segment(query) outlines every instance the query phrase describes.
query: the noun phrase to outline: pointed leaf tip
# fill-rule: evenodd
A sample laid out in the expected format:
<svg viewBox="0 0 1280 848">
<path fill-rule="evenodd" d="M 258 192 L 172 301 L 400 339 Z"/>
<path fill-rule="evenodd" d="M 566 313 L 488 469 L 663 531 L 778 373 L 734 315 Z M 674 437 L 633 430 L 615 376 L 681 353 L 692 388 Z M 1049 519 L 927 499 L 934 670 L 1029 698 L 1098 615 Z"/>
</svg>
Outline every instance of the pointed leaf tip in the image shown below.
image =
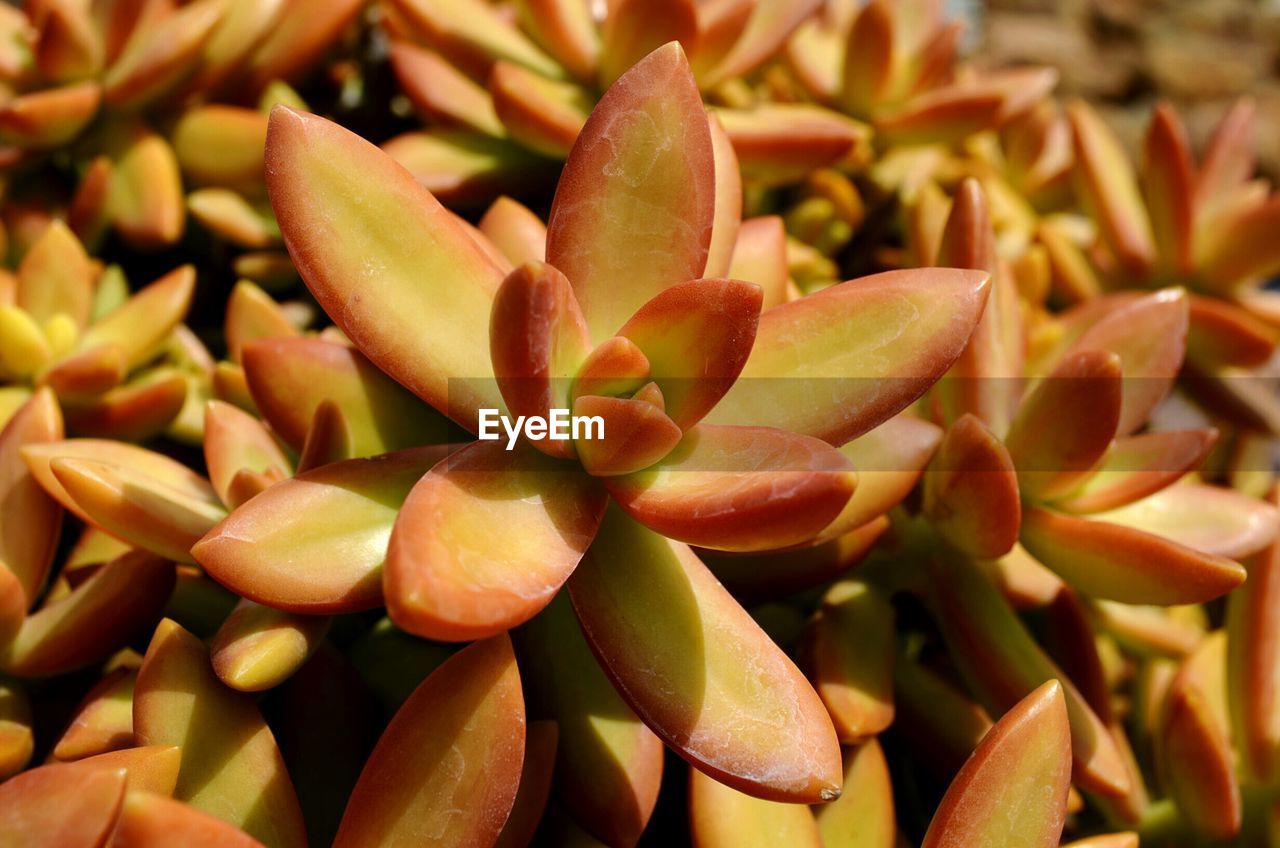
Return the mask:
<svg viewBox="0 0 1280 848">
<path fill-rule="evenodd" d="M 681 47 L 672 42 L 650 54 L 621 76 L 599 101 L 573 147 L 558 186 L 548 223 L 547 260 L 566 275 L 573 285 L 595 344 L 613 335 L 640 306 L 672 283 L 702 277 L 708 260 L 715 212 L 715 174 L 712 138 L 702 101 Z"/>
<path fill-rule="evenodd" d="M 451 214 L 401 166 L 366 140 L 322 118 L 278 105 L 271 113 L 265 152 L 267 189 L 292 259 L 319 303 L 349 337 L 382 370 L 466 428 L 476 427 L 476 408 L 502 406 L 487 352 L 490 305 L 503 273 Z"/>
<path fill-rule="evenodd" d="M 921 848 L 961 848 L 1015 844 L 1029 848 L 1053 848 L 1057 846 L 1065 821 L 1071 778 L 1071 744 L 1067 708 L 1062 686 L 1052 679 L 1024 698 L 994 725 L 953 781 L 936 812 Z"/>
</svg>

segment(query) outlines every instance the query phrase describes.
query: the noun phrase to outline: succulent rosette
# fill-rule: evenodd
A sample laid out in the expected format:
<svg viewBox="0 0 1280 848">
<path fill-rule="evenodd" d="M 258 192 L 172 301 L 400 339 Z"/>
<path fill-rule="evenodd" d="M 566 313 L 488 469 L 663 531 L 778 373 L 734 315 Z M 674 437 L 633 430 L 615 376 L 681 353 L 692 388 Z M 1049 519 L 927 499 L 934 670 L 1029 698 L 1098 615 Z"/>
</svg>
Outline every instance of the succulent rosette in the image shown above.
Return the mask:
<svg viewBox="0 0 1280 848">
<path fill-rule="evenodd" d="M 221 583 L 258 602 L 297 612 L 340 612 L 385 603 L 393 621 L 410 632 L 436 640 L 482 640 L 525 622 L 545 607 L 566 580 L 582 630 L 618 689 L 661 737 L 702 769 L 755 794 L 814 801 L 839 791 L 838 758 L 826 716 L 804 680 L 728 596 L 684 543 L 739 552 L 806 542 L 836 520 L 854 492 L 853 465 L 833 447 L 872 428 L 910 403 L 961 350 L 986 296 L 986 273 L 937 270 L 901 273 L 849 283 L 763 312 L 761 287 L 714 276 L 727 270 L 716 246 L 738 222 L 716 198 L 721 162 L 682 50 L 673 44 L 649 56 L 617 81 L 588 122 L 567 164 L 548 227 L 545 260 L 516 267 L 460 226 L 405 171 L 357 137 L 315 117 L 278 109 L 268 139 L 268 182 L 287 245 L 315 297 L 370 360 L 465 429 L 476 431 L 484 408 L 540 416 L 558 407 L 603 419 L 603 438 L 521 443 L 474 441 L 439 461 L 418 451 L 317 469 L 329 478 L 303 513 L 288 506 L 304 493 L 282 483 L 242 506 L 193 548 L 194 557 Z M 720 759 L 725 720 L 741 711 L 742 651 L 773 668 L 758 695 L 779 720 L 767 734 L 796 733 L 796 762 L 764 766 L 777 751 L 761 740 L 757 753 Z M 314 559 L 301 575 L 282 554 L 337 528 L 339 521 L 371 543 L 358 562 L 327 542 L 330 583 L 322 586 Z M 852 340 L 908 303 L 911 318 L 892 342 L 900 360 L 875 343 L 861 359 Z M 674 627 L 703 645 L 708 681 L 694 681 L 678 671 L 684 640 L 668 638 Z M 361 530 L 350 496 L 362 490 L 396 510 L 370 503 L 382 516 Z M 883 383 L 864 378 L 879 361 L 891 370 Z M 635 584 L 628 562 L 644 562 L 649 578 Z M 706 686 L 702 702 L 683 686 Z"/>
<path fill-rule="evenodd" d="M 242 247 L 269 241 L 272 224 L 255 205 L 261 196 L 261 157 L 266 117 L 236 103 L 261 94 L 271 103 L 289 97 L 277 89 L 280 80 L 301 78 L 311 70 L 349 26 L 361 6 L 358 2 L 206 1 L 183 4 L 56 1 L 6 9 L 0 19 L 7 51 L 0 68 L 4 104 L 0 109 L 0 143 L 5 144 L 4 168 L 13 181 L 7 193 L 66 217 L 72 229 L 92 248 L 110 232 L 135 249 L 154 250 L 178 243 L 186 229 L 187 186 L 201 189 L 189 202 L 196 216 Z M 73 186 L 64 196 L 48 190 L 59 181 Z"/>
<path fill-rule="evenodd" d="M 745 178 L 757 183 L 791 182 L 813 168 L 837 163 L 867 145 L 867 127 L 814 104 L 776 102 L 741 81 L 779 54 L 789 34 L 821 5 L 813 0 L 738 0 L 718 2 L 632 0 L 592 5 L 578 0 L 522 1 L 507 7 L 484 0 L 390 0 L 382 6 L 391 40 L 391 63 L 404 93 L 430 126 L 389 140 L 384 148 L 442 200 L 471 202 L 538 181 L 549 163 L 565 159 L 602 92 L 643 56 L 664 43 L 678 41 L 689 56 L 691 69 L 734 146 Z"/>
<path fill-rule="evenodd" d="M 435 0 L 135 3 L 40 0 L 0 11 L 0 234 L 8 270 L 0 271 L 0 845 L 222 848 L 695 844 L 699 848 L 1002 848 L 1266 848 L 1277 834 L 1280 492 L 1274 471 L 1275 199 L 1254 172 L 1252 103 L 1235 105 L 1197 156 L 1175 111 L 1158 106 L 1135 167 L 1091 105 L 1053 100 L 1051 70 L 989 70 L 960 59 L 959 30 L 932 0 Z"/>
</svg>

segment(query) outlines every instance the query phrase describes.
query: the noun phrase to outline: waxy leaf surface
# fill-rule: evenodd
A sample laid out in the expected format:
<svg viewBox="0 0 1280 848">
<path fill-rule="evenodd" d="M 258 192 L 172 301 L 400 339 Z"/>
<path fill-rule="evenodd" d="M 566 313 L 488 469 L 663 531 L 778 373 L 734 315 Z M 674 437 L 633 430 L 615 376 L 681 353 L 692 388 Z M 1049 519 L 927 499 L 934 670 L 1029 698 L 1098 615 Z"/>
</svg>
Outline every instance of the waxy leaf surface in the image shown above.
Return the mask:
<svg viewBox="0 0 1280 848">
<path fill-rule="evenodd" d="M 596 533 L 607 501 L 603 487 L 571 466 L 558 464 L 525 446 L 513 451 L 496 442 L 475 442 L 440 461 L 410 492 L 396 519 L 388 547 L 383 586 L 389 615 L 399 627 L 422 637 L 444 641 L 463 641 L 495 635 L 526 621 L 544 607 L 572 573 Z"/>
<path fill-rule="evenodd" d="M 305 832 L 297 798 L 272 733 L 250 697 L 225 687 L 214 674 L 206 647 L 193 635 L 167 618 L 158 626 L 138 675 L 133 704 L 134 731 L 140 745 L 178 745 L 183 751 L 175 798 L 239 827 L 269 846 L 305 846 Z"/>
<path fill-rule="evenodd" d="M 838 446 L 860 435 L 896 414 L 919 396 L 950 367 L 963 350 L 983 311 L 989 288 L 989 276 L 983 272 L 946 269 L 917 269 L 889 272 L 844 283 L 769 310 L 761 316 L 753 350 L 738 380 L 707 418 L 712 423 L 771 426 L 821 438 Z"/>
<path fill-rule="evenodd" d="M 324 466 L 273 486 L 232 513 L 193 548 L 192 554 L 212 577 L 248 599 L 291 612 L 321 614 L 369 609 L 382 603 L 381 570 L 397 512 L 416 482 L 447 452 L 443 446 L 411 450 L 369 459 L 358 459 Z"/>
<path fill-rule="evenodd" d="M 698 848 L 761 848 L 768 846 L 785 845 L 800 848 L 819 848 L 823 845 L 812 811 L 803 804 L 781 803 L 747 795 L 710 777 L 696 769 L 689 769 L 689 807 L 693 844 Z"/>
<path fill-rule="evenodd" d="M 458 846 L 488 846 L 495 843 L 515 801 L 525 752 L 525 717 L 519 673 L 509 638 L 504 634 L 473 644 L 452 657 L 424 681 L 397 712 L 371 754 L 352 795 L 334 843 L 336 848 L 419 846 L 425 841 Z"/>
<path fill-rule="evenodd" d="M 1052 848 L 1057 845 L 1066 819 L 1067 797 L 1071 779 L 1071 741 L 1066 704 L 1060 683 L 1049 681 L 1021 701 L 997 722 L 949 787 L 922 843 L 923 848 L 961 848 L 980 845 L 991 848 Z"/>
<path fill-rule="evenodd" d="M 502 273 L 432 195 L 393 160 L 356 135 L 321 118 L 278 107 L 272 113 L 266 151 L 268 190 L 293 261 L 322 307 L 375 364 L 433 406 L 468 429 L 475 428 L 477 407 L 502 407 L 487 355 L 489 310 Z"/>
<path fill-rule="evenodd" d="M 798 670 L 728 594 L 687 547 L 656 535 L 611 507 L 591 548 L 569 583 L 570 594 L 589 643 L 624 698 L 659 736 L 698 768 L 741 791 L 769 799 L 811 803 L 832 799 L 839 794 L 840 760 L 836 736 L 822 703 Z"/>
<path fill-rule="evenodd" d="M 846 457 L 821 440 L 770 428 L 700 425 L 686 433 L 680 444 L 658 463 L 637 473 L 605 481 L 614 500 L 633 518 L 668 537 L 706 548 L 743 551 L 783 548 L 809 540 L 838 517 L 856 486 L 856 475 Z"/>
<path fill-rule="evenodd" d="M 297 451 L 301 449 L 318 406 L 327 400 L 337 405 L 348 425 L 355 456 L 365 456 L 447 441 L 448 421 L 376 369 L 360 352 L 343 344 L 312 338 L 271 338 L 249 342 L 243 349 L 245 376 L 255 404 L 282 439 Z"/>
<path fill-rule="evenodd" d="M 612 845 L 634 846 L 639 839 L 657 801 L 663 770 L 664 745 L 620 697 L 586 644 L 566 593 L 559 593 L 541 613 L 516 632 L 518 652 L 527 669 L 523 680 L 532 713 L 554 719 L 560 732 L 555 775 L 558 800 L 570 810 L 577 821 Z"/>
<path fill-rule="evenodd" d="M 633 341 L 649 361 L 649 375 L 661 390 L 667 415 L 685 431 L 709 412 L 735 381 L 751 352 L 762 301 L 762 290 L 754 284 L 731 280 L 696 280 L 671 286 L 643 305 L 619 331 L 619 335 Z"/>
<path fill-rule="evenodd" d="M 572 282 L 595 344 L 613 335 L 640 306 L 671 284 L 701 277 L 707 265 L 715 206 L 715 181 L 712 139 L 700 96 L 681 47 L 673 42 L 656 50 L 620 77 L 599 102 L 578 138 L 561 177 L 548 224 L 547 259 Z"/>
<path fill-rule="evenodd" d="M 1223 557 L 1197 551 L 1160 536 L 1119 524 L 1076 517 L 1034 507 L 1024 511 L 1021 542 L 1035 558 L 1056 572 L 1081 592 L 1099 598 L 1137 604 L 1175 604 L 1204 602 L 1225 594 L 1245 580 L 1245 571 L 1239 564 Z"/>
</svg>

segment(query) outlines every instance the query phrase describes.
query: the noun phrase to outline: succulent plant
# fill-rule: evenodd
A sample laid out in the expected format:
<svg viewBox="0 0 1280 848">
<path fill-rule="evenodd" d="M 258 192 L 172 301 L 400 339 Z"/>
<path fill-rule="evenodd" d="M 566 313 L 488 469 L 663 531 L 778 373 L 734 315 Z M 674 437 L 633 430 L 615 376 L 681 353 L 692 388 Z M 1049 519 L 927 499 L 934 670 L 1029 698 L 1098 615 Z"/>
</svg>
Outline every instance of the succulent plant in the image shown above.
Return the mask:
<svg viewBox="0 0 1280 848">
<path fill-rule="evenodd" d="M 0 116 L 0 143 L 5 144 L 4 170 L 13 183 L 6 191 L 63 214 L 76 234 L 93 247 L 110 231 L 136 249 L 151 250 L 177 243 L 185 230 L 184 180 L 204 189 L 190 203 L 199 217 L 216 222 L 218 232 L 239 234 L 238 243 L 263 241 L 266 235 L 245 233 L 246 228 L 270 230 L 270 221 L 258 222 L 251 203 L 261 194 L 261 144 L 266 120 L 234 101 L 261 93 L 271 103 L 283 98 L 279 80 L 302 77 L 348 27 L 361 4 L 347 0 L 331 3 L 202 0 L 182 5 L 158 3 L 74 2 L 55 0 L 6 9 L 0 22 L 8 52 L 0 72 L 4 93 Z M 75 186 L 63 197 L 49 189 L 61 179 Z M 249 196 L 230 195 L 231 188 Z"/>
<path fill-rule="evenodd" d="M 26 846 L 581 845 L 1174 848 L 1275 843 L 1280 489 L 1274 471 L 1274 197 L 1253 172 L 1251 103 L 1233 107 L 1198 158 L 1172 108 L 1158 106 L 1136 167 L 1091 105 L 1052 99 L 1053 72 L 968 67 L 934 0 L 609 0 L 389 0 L 381 4 L 37 2 L 0 10 L 3 270 L 0 274 L 0 843 Z M 405 98 L 428 126 L 413 130 Z"/>
<path fill-rule="evenodd" d="M 718 104 L 715 110 L 748 179 L 767 182 L 790 181 L 812 169 L 838 162 L 867 141 L 866 127 L 812 104 L 778 103 L 759 97 L 741 80 L 777 55 L 791 32 L 820 5 L 814 0 L 736 0 L 714 3 L 666 0 L 659 6 L 641 0 L 593 5 L 577 0 L 522 0 L 508 8 L 483 0 L 390 0 L 382 5 L 391 39 L 391 63 L 403 92 L 431 127 L 397 136 L 384 147 L 438 197 L 451 201 L 475 201 L 538 179 L 548 162 L 565 159 L 601 93 L 642 57 L 665 42 L 676 41 L 684 46 L 699 87 Z"/>
</svg>

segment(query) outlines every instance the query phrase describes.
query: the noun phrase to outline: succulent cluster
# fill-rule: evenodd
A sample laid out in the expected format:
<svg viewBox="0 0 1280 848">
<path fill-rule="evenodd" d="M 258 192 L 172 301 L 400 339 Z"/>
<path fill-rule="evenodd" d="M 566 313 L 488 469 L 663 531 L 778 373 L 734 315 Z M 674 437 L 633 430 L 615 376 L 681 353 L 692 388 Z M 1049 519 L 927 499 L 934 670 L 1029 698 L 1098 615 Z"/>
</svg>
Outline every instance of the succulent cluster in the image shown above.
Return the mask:
<svg viewBox="0 0 1280 848">
<path fill-rule="evenodd" d="M 0 10 L 0 206 L 5 264 L 0 287 L 0 846 L 624 846 L 924 848 L 1280 846 L 1280 489 L 1274 474 L 1280 298 L 1264 285 L 1280 268 L 1280 197 L 1254 175 L 1251 104 L 1239 103 L 1198 155 L 1172 108 L 1158 107 L 1136 164 L 1088 103 L 1055 101 L 1050 70 L 968 68 L 935 0 L 200 0 L 36 0 Z"/>
</svg>

